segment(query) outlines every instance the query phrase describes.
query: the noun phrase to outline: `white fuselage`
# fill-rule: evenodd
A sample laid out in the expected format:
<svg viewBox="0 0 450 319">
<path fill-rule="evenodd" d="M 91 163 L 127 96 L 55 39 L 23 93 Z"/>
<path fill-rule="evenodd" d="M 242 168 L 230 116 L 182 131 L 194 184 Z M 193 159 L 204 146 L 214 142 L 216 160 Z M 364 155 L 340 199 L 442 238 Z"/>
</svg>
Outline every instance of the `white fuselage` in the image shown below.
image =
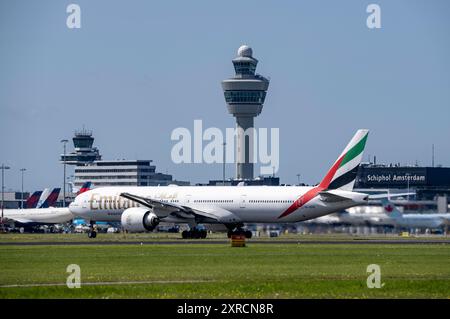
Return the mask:
<svg viewBox="0 0 450 319">
<path fill-rule="evenodd" d="M 302 221 L 314 218 L 357 205 L 366 203 L 367 194 L 334 190 L 334 192 L 350 199 L 343 202 L 325 202 L 320 199 L 320 194 L 285 217 L 279 217 L 300 197 L 313 187 L 275 186 L 161 186 L 157 187 L 107 187 L 94 189 L 79 195 L 71 205 L 70 209 L 74 215 L 93 221 L 120 221 L 124 209 L 141 206 L 137 203 L 119 196 L 124 192 L 160 201 L 200 210 L 220 214 L 224 212 L 230 212 L 237 217 L 237 222 L 248 223 L 281 223 Z M 167 219 L 175 220 L 167 215 Z"/>
<path fill-rule="evenodd" d="M 400 217 L 392 218 L 394 221 L 394 225 L 401 227 L 410 228 L 437 228 L 445 226 L 450 224 L 450 217 L 449 219 L 450 214 L 404 214 Z"/>
<path fill-rule="evenodd" d="M 450 214 L 403 214 L 400 216 L 393 217 L 385 213 L 354 213 L 348 214 L 340 214 L 339 218 L 341 222 L 357 225 L 360 224 L 403 227 L 406 228 L 438 228 L 450 224 Z"/>
<path fill-rule="evenodd" d="M 32 223 L 41 224 L 55 224 L 68 222 L 74 218 L 73 214 L 70 212 L 69 208 L 59 208 L 49 207 L 51 208 L 19 209 L 4 209 L 3 216 L 6 222 L 15 222 L 23 224 L 28 224 L 26 223 L 34 224 Z"/>
</svg>

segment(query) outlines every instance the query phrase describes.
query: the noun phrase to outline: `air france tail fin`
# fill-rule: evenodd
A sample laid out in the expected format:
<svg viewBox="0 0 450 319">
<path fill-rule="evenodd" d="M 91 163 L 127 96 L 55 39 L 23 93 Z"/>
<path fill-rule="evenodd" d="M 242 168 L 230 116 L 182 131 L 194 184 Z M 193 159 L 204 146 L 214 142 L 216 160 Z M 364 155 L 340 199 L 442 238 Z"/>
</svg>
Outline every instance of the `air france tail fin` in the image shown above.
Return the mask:
<svg viewBox="0 0 450 319">
<path fill-rule="evenodd" d="M 60 188 L 54 188 L 50 194 L 43 203 L 40 208 L 45 208 L 54 207 L 60 192 Z"/>
<path fill-rule="evenodd" d="M 368 136 L 369 130 L 365 129 L 359 129 L 344 150 L 330 169 L 325 177 L 319 185 L 320 188 L 325 189 L 338 189 L 352 192 L 360 163 L 362 159 L 363 153 Z"/>
<path fill-rule="evenodd" d="M 385 213 L 390 217 L 395 218 L 393 219 L 401 218 L 403 215 L 400 211 L 393 203 L 386 199 L 382 199 L 381 202 Z"/>
<path fill-rule="evenodd" d="M 42 193 L 42 191 L 36 191 L 27 199 L 25 204 L 25 208 L 29 209 L 32 208 L 36 208 L 37 204 Z"/>
</svg>

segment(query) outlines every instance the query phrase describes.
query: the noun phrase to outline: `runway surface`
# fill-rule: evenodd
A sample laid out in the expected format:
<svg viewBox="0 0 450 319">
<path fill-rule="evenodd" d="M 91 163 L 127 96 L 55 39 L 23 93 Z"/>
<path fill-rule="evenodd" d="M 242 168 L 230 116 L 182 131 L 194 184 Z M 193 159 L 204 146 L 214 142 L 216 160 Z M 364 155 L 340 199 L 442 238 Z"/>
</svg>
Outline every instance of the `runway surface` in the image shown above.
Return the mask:
<svg viewBox="0 0 450 319">
<path fill-rule="evenodd" d="M 34 242 L 0 242 L 0 246 L 44 246 L 51 245 L 56 246 L 95 245 L 164 245 L 209 244 L 216 244 L 223 245 L 230 244 L 230 241 L 226 240 L 183 240 L 179 240 L 163 241 L 164 240 L 146 241 L 82 241 L 60 242 L 56 241 Z M 369 245 L 398 244 L 450 244 L 450 239 L 435 240 L 427 239 L 428 240 L 414 239 L 382 240 L 376 239 L 372 240 L 368 239 L 361 239 L 359 240 L 339 240 L 335 241 L 325 240 L 310 240 L 306 241 L 288 240 L 248 240 L 247 244 L 295 244 L 299 245 L 318 244 L 336 245 L 343 244 L 365 244 Z"/>
</svg>

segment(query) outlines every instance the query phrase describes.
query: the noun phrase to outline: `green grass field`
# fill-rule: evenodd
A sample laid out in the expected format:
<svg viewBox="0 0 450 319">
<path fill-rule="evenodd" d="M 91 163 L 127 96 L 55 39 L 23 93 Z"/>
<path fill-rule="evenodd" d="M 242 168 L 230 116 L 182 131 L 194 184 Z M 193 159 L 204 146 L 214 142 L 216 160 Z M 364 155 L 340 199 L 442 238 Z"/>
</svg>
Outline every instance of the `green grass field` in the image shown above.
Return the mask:
<svg viewBox="0 0 450 319">
<path fill-rule="evenodd" d="M 217 244 L 139 245 L 39 246 L 0 246 L 0 298 L 450 298 L 450 246 L 443 244 L 404 245 L 352 244 L 264 244 L 250 243 L 246 248 L 233 248 L 228 245 Z M 70 264 L 78 264 L 81 268 L 82 288 L 69 290 L 64 284 L 68 275 L 65 268 Z M 385 285 L 379 289 L 369 289 L 366 285 L 367 276 L 366 269 L 369 264 L 378 264 L 381 268 L 381 280 Z M 35 284 L 60 284 L 60 286 L 26 286 Z M 20 287 L 3 287 L 6 285 L 25 285 Z"/>
</svg>

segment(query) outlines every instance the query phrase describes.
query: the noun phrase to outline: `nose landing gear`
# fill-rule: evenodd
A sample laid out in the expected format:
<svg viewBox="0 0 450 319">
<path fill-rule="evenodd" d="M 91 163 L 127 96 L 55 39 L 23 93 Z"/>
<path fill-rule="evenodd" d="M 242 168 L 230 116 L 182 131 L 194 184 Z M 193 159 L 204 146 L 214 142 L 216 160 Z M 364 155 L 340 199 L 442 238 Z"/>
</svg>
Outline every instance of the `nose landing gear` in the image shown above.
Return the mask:
<svg viewBox="0 0 450 319">
<path fill-rule="evenodd" d="M 88 238 L 96 238 L 97 234 L 97 227 L 95 223 L 95 221 L 91 221 L 90 224 L 90 228 L 88 232 Z"/>
</svg>

